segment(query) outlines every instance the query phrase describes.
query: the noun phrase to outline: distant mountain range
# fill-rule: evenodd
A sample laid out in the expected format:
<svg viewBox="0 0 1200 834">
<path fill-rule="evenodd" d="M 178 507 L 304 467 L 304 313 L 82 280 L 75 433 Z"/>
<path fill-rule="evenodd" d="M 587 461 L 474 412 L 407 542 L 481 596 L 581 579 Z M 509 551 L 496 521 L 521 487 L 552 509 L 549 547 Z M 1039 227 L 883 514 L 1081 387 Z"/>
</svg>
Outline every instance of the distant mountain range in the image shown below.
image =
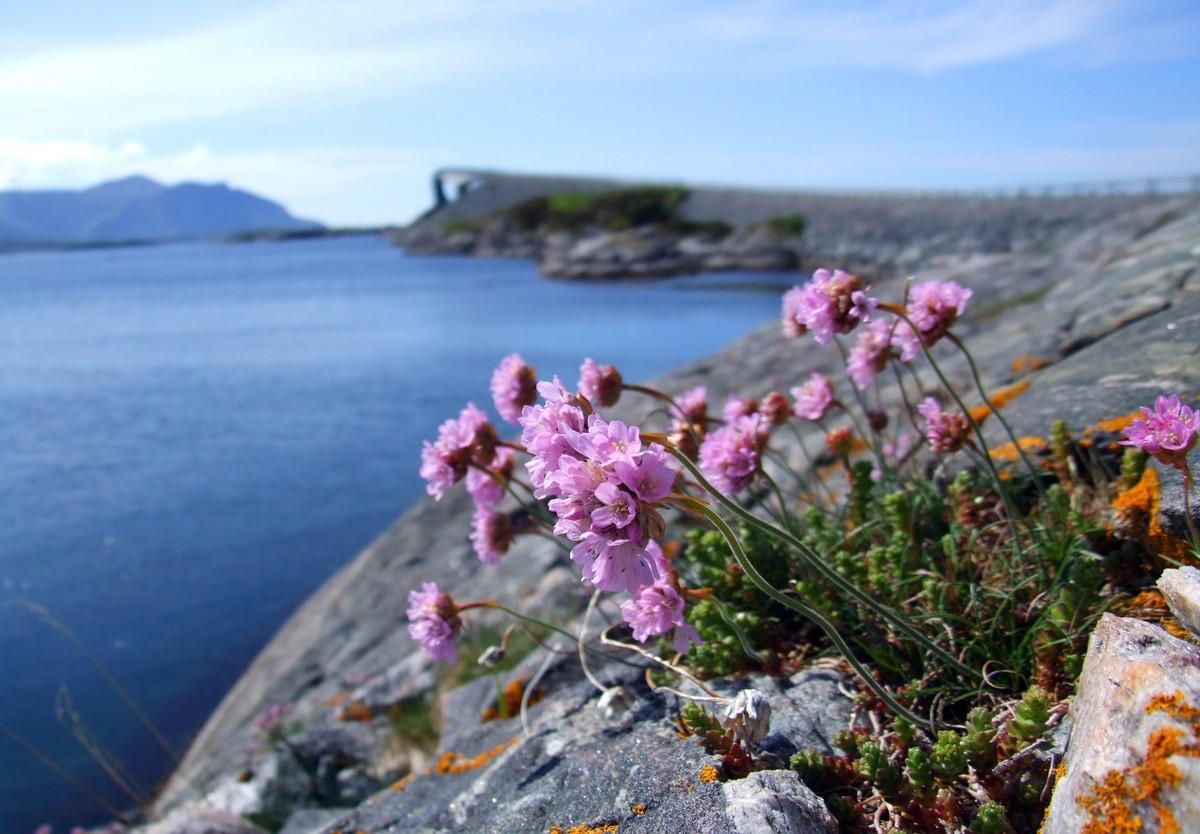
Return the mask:
<svg viewBox="0 0 1200 834">
<path fill-rule="evenodd" d="M 250 232 L 319 229 L 321 224 L 295 218 L 280 204 L 224 184 L 183 183 L 169 187 L 143 176 L 132 176 L 77 191 L 0 191 L 0 243 L 90 244 L 131 241 L 154 241 L 189 238 L 222 237 Z"/>
</svg>

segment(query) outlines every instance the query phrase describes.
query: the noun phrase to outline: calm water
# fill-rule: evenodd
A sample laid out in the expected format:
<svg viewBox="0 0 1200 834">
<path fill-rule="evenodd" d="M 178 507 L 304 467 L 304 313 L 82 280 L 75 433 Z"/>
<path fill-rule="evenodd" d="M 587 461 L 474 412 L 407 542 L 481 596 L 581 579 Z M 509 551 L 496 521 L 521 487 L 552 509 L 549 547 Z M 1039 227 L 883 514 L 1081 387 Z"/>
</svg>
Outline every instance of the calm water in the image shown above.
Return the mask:
<svg viewBox="0 0 1200 834">
<path fill-rule="evenodd" d="M 0 604 L 25 599 L 45 605 L 81 635 L 181 748 L 260 647 L 300 601 L 391 522 L 422 491 L 416 472 L 420 442 L 469 398 L 484 406 L 491 369 L 503 354 L 518 349 L 545 374 L 558 373 L 573 383 L 583 355 L 615 363 L 629 379 L 644 378 L 701 357 L 776 314 L 778 294 L 751 290 L 764 276 L 722 276 L 647 284 L 575 285 L 540 281 L 530 263 L 408 257 L 378 240 L 360 239 L 242 246 L 192 245 L 70 253 L 15 255 L 0 258 Z M 121 799 L 55 718 L 55 693 L 65 684 L 89 728 L 148 785 L 161 776 L 168 762 L 71 644 L 18 607 L 0 605 L 0 720 L 31 740 L 78 776 L 117 801 Z M 63 826 L 100 820 L 103 815 L 8 739 L 0 736 L 0 832 L 27 834 L 42 820 Z"/>
</svg>

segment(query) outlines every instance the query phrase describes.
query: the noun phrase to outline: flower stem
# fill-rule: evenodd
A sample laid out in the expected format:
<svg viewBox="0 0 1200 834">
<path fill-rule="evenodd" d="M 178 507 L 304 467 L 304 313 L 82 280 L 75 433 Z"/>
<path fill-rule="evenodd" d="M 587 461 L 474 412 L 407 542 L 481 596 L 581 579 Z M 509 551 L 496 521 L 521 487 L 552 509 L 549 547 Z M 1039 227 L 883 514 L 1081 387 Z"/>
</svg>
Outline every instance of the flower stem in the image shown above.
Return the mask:
<svg viewBox="0 0 1200 834">
<path fill-rule="evenodd" d="M 821 557 L 796 536 L 769 523 L 750 513 L 718 490 L 706 479 L 701 471 L 676 448 L 668 446 L 668 450 L 687 468 L 692 476 L 725 507 L 745 522 L 770 534 L 781 538 L 793 547 L 810 566 L 836 587 L 889 623 L 899 631 L 939 657 L 961 673 L 977 680 L 982 679 L 981 674 L 964 663 L 952 654 L 934 642 L 913 625 L 899 612 L 893 611 L 837 574 Z"/>
<path fill-rule="evenodd" d="M 772 585 L 761 575 L 745 553 L 740 543 L 731 529 L 718 513 L 703 504 L 686 499 L 680 499 L 688 502 L 692 508 L 704 515 L 723 536 L 742 570 L 761 591 L 775 601 L 799 613 L 821 628 L 871 691 L 898 715 L 918 725 L 927 723 L 898 702 L 870 673 L 857 659 L 850 648 L 836 628 L 823 614 L 796 598 L 787 596 Z"/>
</svg>

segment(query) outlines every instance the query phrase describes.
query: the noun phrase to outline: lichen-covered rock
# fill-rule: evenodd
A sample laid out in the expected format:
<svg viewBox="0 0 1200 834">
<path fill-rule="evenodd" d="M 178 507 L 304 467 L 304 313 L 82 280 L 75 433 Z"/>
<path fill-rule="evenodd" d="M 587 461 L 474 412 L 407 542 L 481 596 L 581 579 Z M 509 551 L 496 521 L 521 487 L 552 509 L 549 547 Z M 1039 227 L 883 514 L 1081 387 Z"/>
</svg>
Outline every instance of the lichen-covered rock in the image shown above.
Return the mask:
<svg viewBox="0 0 1200 834">
<path fill-rule="evenodd" d="M 1045 834 L 1101 834 L 1120 831 L 1192 831 L 1200 824 L 1200 685 L 1200 649 L 1148 622 L 1105 614 L 1092 635 L 1077 693 L 1071 704 L 1072 732 L 1044 829 Z"/>
<path fill-rule="evenodd" d="M 1200 636 L 1200 570 L 1189 565 L 1181 568 L 1165 570 L 1158 580 L 1157 584 L 1177 619 L 1196 636 Z"/>
<path fill-rule="evenodd" d="M 292 814 L 278 834 L 317 834 L 329 824 L 345 815 L 349 809 L 325 808 L 301 809 Z"/>
<path fill-rule="evenodd" d="M 744 779 L 727 782 L 722 785 L 727 816 L 735 834 L 836 834 L 837 824 L 822 800 L 802 783 L 794 771 L 773 770 L 752 773 Z"/>
</svg>

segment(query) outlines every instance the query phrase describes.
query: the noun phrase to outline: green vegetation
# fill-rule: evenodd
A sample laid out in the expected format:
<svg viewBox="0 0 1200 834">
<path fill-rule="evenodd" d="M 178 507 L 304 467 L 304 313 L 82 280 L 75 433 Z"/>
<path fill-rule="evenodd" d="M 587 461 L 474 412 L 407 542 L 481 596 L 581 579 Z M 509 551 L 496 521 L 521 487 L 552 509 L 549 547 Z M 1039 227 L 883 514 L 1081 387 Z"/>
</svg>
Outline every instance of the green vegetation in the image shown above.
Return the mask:
<svg viewBox="0 0 1200 834">
<path fill-rule="evenodd" d="M 766 226 L 775 234 L 781 237 L 787 237 L 798 238 L 802 236 L 806 228 L 806 218 L 800 213 L 774 216 L 766 221 Z"/>
<path fill-rule="evenodd" d="M 686 188 L 674 186 L 641 186 L 596 194 L 566 193 L 533 198 L 501 211 L 497 215 L 511 221 L 521 230 L 532 231 L 545 229 L 559 231 L 580 231 L 587 228 L 602 228 L 614 231 L 645 226 L 678 222 L 677 211 L 689 192 Z"/>
</svg>

